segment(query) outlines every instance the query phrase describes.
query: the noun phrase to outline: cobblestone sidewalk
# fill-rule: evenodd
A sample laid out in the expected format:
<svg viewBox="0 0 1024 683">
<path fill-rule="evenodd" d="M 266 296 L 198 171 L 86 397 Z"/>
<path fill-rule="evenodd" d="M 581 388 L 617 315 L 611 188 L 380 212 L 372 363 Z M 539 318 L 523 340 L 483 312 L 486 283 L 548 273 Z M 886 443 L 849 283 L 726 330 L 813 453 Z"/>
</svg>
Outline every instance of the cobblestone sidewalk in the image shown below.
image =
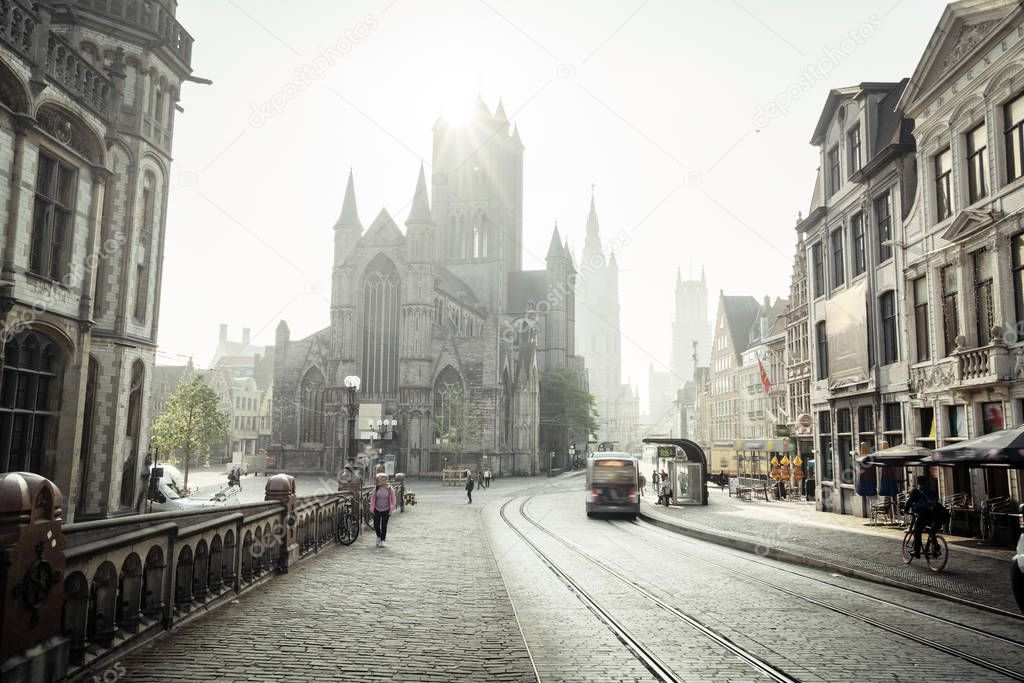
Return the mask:
<svg viewBox="0 0 1024 683">
<path fill-rule="evenodd" d="M 532 666 L 485 534 L 478 506 L 467 506 L 462 490 L 427 496 L 430 501 L 392 516 L 386 548 L 376 550 L 374 533 L 365 529 L 352 547 L 333 547 L 297 566 L 295 570 L 172 632 L 122 659 L 127 681 L 432 681 L 535 681 Z"/>
<path fill-rule="evenodd" d="M 739 501 L 722 492 L 711 490 L 709 506 L 662 507 L 653 505 L 652 496 L 646 496 L 642 510 L 645 515 L 702 533 L 718 535 L 765 552 L 774 548 L 846 569 L 875 576 L 1017 613 L 1009 582 L 1009 562 L 1013 552 L 1006 550 L 982 550 L 958 547 L 951 536 L 949 563 L 943 573 L 931 573 L 922 561 L 916 561 L 909 566 L 902 564 L 899 554 L 903 531 L 862 526 L 866 520 L 817 512 L 811 505 L 759 501 L 749 502 Z"/>
</svg>

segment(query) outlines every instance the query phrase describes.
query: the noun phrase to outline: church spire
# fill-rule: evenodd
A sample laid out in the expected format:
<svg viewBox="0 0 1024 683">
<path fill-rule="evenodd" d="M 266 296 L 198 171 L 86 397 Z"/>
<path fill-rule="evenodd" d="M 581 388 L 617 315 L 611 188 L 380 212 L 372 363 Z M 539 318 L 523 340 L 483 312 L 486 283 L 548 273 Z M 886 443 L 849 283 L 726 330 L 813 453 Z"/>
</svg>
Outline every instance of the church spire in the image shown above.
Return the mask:
<svg viewBox="0 0 1024 683">
<path fill-rule="evenodd" d="M 362 228 L 357 211 L 353 173 L 350 169 L 345 193 L 341 213 L 334 227 L 335 230 L 346 228 L 357 228 L 361 232 Z"/>
<path fill-rule="evenodd" d="M 410 212 L 406 224 L 417 221 L 431 221 L 431 214 L 425 178 L 424 168 L 421 161 L 418 178 Z"/>
<path fill-rule="evenodd" d="M 503 122 L 507 122 L 508 120 L 501 98 L 500 98 L 496 109 L 494 113 L 494 118 L 498 120 Z"/>
<path fill-rule="evenodd" d="M 599 240 L 599 224 L 595 206 L 595 200 L 594 191 L 595 185 L 591 184 L 591 192 L 590 205 L 587 223 L 587 239 L 589 240 L 593 235 L 593 239 Z"/>
<path fill-rule="evenodd" d="M 596 257 L 603 257 L 603 252 L 600 240 L 599 226 L 599 222 L 595 207 L 594 186 L 592 183 L 591 188 L 590 206 L 587 221 L 586 233 L 583 252 L 583 260 L 589 263 Z"/>
<path fill-rule="evenodd" d="M 562 246 L 558 228 L 556 223 L 553 231 L 551 240 L 547 254 L 546 260 L 550 260 L 556 258 L 565 258 L 565 253 Z"/>
</svg>

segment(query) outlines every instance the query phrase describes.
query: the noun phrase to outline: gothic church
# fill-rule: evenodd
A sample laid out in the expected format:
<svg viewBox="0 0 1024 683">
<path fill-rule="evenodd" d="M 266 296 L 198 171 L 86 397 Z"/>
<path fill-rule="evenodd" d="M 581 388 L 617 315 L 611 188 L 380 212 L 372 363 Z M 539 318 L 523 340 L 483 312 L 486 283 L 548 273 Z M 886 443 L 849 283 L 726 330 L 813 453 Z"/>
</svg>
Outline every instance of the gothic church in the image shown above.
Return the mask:
<svg viewBox="0 0 1024 683">
<path fill-rule="evenodd" d="M 414 474 L 439 471 L 443 467 L 484 465 L 501 474 L 533 473 L 548 466 L 539 456 L 539 376 L 548 368 L 571 367 L 585 377 L 584 363 L 574 350 L 575 267 L 555 227 L 543 270 L 522 270 L 523 196 L 523 146 L 517 128 L 511 127 L 500 101 L 495 113 L 478 97 L 471 121 L 456 127 L 439 118 L 434 127 L 431 198 L 422 166 L 403 231 L 383 209 L 365 231 L 358 215 L 353 177 L 350 172 L 339 219 L 333 227 L 334 256 L 329 327 L 301 340 L 292 340 L 286 322 L 279 323 L 274 351 L 274 411 L 270 454 L 281 471 L 337 473 L 349 457 L 349 392 L 343 387 L 346 376 L 359 376 L 357 439 L 361 450 L 372 436 L 374 449 L 396 457 L 396 470 Z M 462 435 L 455 449 L 447 438 L 456 432 Z M 464 429 L 454 430 L 453 421 L 463 421 Z M 386 426 L 370 426 L 375 417 Z"/>
</svg>

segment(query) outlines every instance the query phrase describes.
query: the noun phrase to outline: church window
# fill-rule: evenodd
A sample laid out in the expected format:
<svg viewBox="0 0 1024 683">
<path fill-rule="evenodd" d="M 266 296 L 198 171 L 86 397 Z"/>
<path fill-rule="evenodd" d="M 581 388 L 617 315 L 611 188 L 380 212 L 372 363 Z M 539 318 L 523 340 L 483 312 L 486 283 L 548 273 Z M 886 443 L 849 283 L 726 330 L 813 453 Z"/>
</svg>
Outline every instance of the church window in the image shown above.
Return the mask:
<svg viewBox="0 0 1024 683">
<path fill-rule="evenodd" d="M 384 256 L 378 256 L 368 267 L 362 288 L 361 343 L 362 350 L 361 367 L 363 378 L 363 393 L 372 396 L 394 395 L 397 391 L 398 379 L 399 325 L 399 278 L 393 263 Z"/>
<path fill-rule="evenodd" d="M 314 366 L 307 371 L 300 385 L 300 443 L 323 443 L 323 406 L 325 381 L 322 372 Z"/>
<path fill-rule="evenodd" d="M 63 358 L 57 347 L 50 339 L 39 333 L 28 331 L 16 335 L 7 342 L 3 360 L 3 378 L 0 390 L 0 471 L 28 471 L 47 476 L 53 476 L 52 464 L 46 461 L 55 454 L 55 444 L 60 412 L 60 379 L 63 375 Z"/>
<path fill-rule="evenodd" d="M 484 215 L 478 214 L 473 219 L 471 241 L 472 239 L 471 250 L 472 258 L 478 259 L 487 257 L 488 243 L 486 221 Z"/>
<path fill-rule="evenodd" d="M 461 429 L 464 416 L 463 385 L 460 375 L 453 367 L 447 366 L 440 374 L 435 382 L 434 389 L 434 400 L 435 432 L 436 438 L 457 443 L 462 441 Z"/>
</svg>

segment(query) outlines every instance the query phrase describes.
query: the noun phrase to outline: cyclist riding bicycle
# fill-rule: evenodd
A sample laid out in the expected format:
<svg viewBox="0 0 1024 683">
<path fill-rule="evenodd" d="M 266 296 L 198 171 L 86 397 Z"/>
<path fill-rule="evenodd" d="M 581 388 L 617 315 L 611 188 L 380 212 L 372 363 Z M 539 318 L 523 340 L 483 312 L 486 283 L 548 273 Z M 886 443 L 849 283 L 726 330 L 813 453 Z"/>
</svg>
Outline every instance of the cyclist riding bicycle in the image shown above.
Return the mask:
<svg viewBox="0 0 1024 683">
<path fill-rule="evenodd" d="M 914 541 L 912 557 L 917 558 L 921 557 L 922 543 L 922 534 L 925 528 L 931 525 L 933 520 L 933 510 L 938 504 L 938 495 L 936 491 L 930 488 L 926 487 L 927 477 L 919 475 L 916 480 L 917 485 L 910 493 L 905 503 L 905 509 L 914 513 L 914 520 L 912 530 L 914 534 Z"/>
</svg>

